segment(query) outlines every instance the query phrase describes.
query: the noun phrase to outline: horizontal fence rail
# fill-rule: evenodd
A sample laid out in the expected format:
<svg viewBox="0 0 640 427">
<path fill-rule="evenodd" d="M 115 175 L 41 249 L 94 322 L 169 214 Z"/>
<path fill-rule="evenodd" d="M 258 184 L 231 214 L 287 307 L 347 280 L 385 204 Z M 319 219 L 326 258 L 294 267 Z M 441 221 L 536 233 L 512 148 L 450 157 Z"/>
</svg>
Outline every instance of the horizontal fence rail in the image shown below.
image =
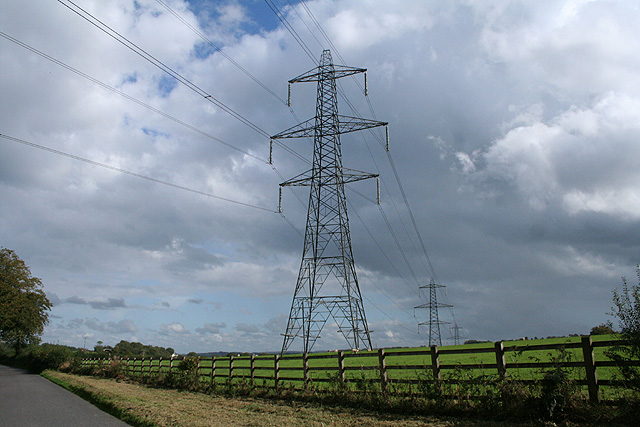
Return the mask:
<svg viewBox="0 0 640 427">
<path fill-rule="evenodd" d="M 578 341 L 550 344 L 529 344 L 525 342 L 507 345 L 501 341 L 468 348 L 441 348 L 434 346 L 408 350 L 400 349 L 383 349 L 368 351 L 339 351 L 324 353 L 314 353 L 275 355 L 233 355 L 196 358 L 194 369 L 199 379 L 214 384 L 247 382 L 253 386 L 260 380 L 262 386 L 278 388 L 285 386 L 297 389 L 305 389 L 311 384 L 340 383 L 367 390 L 374 384 L 383 392 L 402 392 L 420 384 L 473 382 L 482 377 L 512 378 L 525 383 L 535 383 L 545 369 L 570 369 L 574 374 L 576 383 L 587 388 L 590 402 L 599 402 L 601 386 L 622 387 L 622 382 L 610 378 L 599 379 L 598 373 L 618 365 L 604 356 L 604 350 L 621 344 L 619 340 L 594 341 L 591 336 L 584 336 Z M 82 359 L 82 366 L 98 367 L 118 363 L 122 370 L 129 375 L 178 374 L 185 371 L 184 361 L 189 358 L 178 356 L 170 358 Z M 640 366 L 640 361 L 631 361 L 629 365 Z"/>
</svg>

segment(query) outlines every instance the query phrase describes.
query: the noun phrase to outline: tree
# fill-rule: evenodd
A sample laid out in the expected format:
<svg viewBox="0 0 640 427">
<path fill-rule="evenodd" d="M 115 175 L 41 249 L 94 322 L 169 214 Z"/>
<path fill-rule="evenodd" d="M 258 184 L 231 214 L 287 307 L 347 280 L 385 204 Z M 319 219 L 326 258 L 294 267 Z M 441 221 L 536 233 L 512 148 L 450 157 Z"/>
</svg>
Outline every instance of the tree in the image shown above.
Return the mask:
<svg viewBox="0 0 640 427">
<path fill-rule="evenodd" d="M 138 342 L 130 342 L 122 340 L 113 347 L 113 354 L 124 358 L 129 357 L 150 357 L 157 358 L 161 357 L 166 358 L 170 358 L 174 351 L 172 348 L 166 348 L 148 345 L 144 345 Z"/>
<path fill-rule="evenodd" d="M 0 339 L 11 346 L 17 351 L 29 344 L 38 343 L 45 326 L 48 322 L 48 312 L 52 305 L 44 293 L 41 280 L 32 276 L 29 268 L 13 251 L 5 248 L 0 248 Z"/>
<path fill-rule="evenodd" d="M 618 364 L 619 369 L 627 386 L 636 390 L 640 391 L 640 369 L 636 366 L 629 366 L 627 362 L 640 360 L 640 285 L 635 285 L 629 286 L 625 278 L 623 278 L 623 285 L 620 293 L 616 288 L 613 292 L 613 299 L 614 305 L 612 315 L 617 317 L 621 331 L 617 336 L 622 340 L 621 344 L 613 347 L 607 351 L 607 355 Z M 640 264 L 636 269 L 638 277 L 640 283 Z"/>
<path fill-rule="evenodd" d="M 590 332 L 590 335 L 611 335 L 615 334 L 615 331 L 614 331 L 610 322 L 593 327 Z"/>
</svg>

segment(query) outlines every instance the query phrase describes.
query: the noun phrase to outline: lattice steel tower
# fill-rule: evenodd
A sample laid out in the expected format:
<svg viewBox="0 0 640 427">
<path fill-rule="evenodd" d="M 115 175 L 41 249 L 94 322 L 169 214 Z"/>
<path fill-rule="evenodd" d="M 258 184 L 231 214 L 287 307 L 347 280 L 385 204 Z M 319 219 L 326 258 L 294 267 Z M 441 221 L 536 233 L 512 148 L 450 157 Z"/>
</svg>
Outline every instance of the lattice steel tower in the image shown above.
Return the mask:
<svg viewBox="0 0 640 427">
<path fill-rule="evenodd" d="M 319 66 L 289 81 L 289 95 L 292 82 L 317 82 L 316 116 L 274 136 L 271 140 L 288 138 L 313 137 L 314 151 L 311 169 L 291 179 L 280 184 L 280 193 L 283 186 L 310 186 L 310 192 L 302 259 L 282 348 L 282 353 L 286 352 L 297 337 L 304 340 L 304 353 L 311 350 L 329 318 L 333 318 L 338 326 L 338 330 L 353 349 L 359 349 L 361 344 L 371 349 L 371 340 L 354 263 L 344 187 L 346 183 L 377 177 L 377 175 L 343 168 L 340 134 L 386 125 L 388 123 L 358 118 L 338 115 L 336 79 L 360 73 L 366 73 L 366 69 L 334 65 L 329 49 L 322 52 Z"/>
<path fill-rule="evenodd" d="M 421 322 L 417 325 L 429 325 L 429 334 L 428 345 L 442 345 L 440 329 L 440 325 L 450 323 L 440 321 L 439 318 L 438 308 L 451 307 L 453 305 L 440 303 L 437 302 L 437 289 L 446 287 L 444 285 L 436 284 L 432 277 L 428 285 L 420 286 L 420 289 L 429 289 L 429 302 L 415 307 L 416 308 L 424 308 L 429 310 L 429 322 Z"/>
</svg>

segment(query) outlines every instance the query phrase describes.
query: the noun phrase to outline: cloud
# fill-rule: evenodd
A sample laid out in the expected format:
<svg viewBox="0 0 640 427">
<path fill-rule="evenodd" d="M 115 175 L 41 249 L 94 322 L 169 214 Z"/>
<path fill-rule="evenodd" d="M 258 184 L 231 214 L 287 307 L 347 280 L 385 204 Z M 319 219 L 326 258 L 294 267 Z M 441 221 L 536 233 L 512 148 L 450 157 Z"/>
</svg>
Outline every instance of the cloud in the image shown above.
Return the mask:
<svg viewBox="0 0 640 427">
<path fill-rule="evenodd" d="M 89 305 L 93 308 L 97 310 L 109 310 L 119 308 L 128 308 L 128 307 L 123 298 L 109 298 L 105 301 L 101 300 L 94 300 L 88 301 L 83 298 L 76 296 L 72 296 L 64 299 L 60 299 L 56 297 L 57 305 L 65 303 L 71 304 L 82 305 Z"/>
<path fill-rule="evenodd" d="M 203 327 L 201 328 L 196 328 L 196 332 L 199 334 L 219 334 L 221 329 L 225 328 L 227 327 L 226 323 L 222 322 L 223 323 L 205 323 Z"/>
<path fill-rule="evenodd" d="M 584 108 L 572 107 L 547 121 L 538 121 L 513 128 L 502 138 L 498 140 L 482 155 L 486 167 L 472 178 L 487 182 L 496 181 L 515 186 L 520 195 L 536 210 L 546 209 L 550 204 L 556 204 L 572 215 L 582 212 L 599 212 L 630 220 L 640 219 L 640 200 L 633 184 L 640 177 L 638 172 L 640 149 L 634 141 L 640 138 L 640 100 L 616 93 L 609 93 L 590 106 Z M 463 153 L 458 156 L 467 174 L 476 169 L 475 165 L 470 165 L 471 157 Z"/>
<path fill-rule="evenodd" d="M 184 326 L 180 323 L 175 322 L 173 323 L 160 325 L 160 333 L 167 334 L 189 334 L 189 333 Z"/>
<path fill-rule="evenodd" d="M 84 323 L 87 327 L 93 330 L 103 332 L 114 334 L 121 334 L 134 333 L 138 331 L 138 328 L 132 320 L 126 319 L 116 322 L 111 321 L 105 322 L 101 322 L 97 319 L 94 318 L 85 320 Z"/>
<path fill-rule="evenodd" d="M 250 324 L 240 323 L 236 325 L 236 329 L 237 331 L 251 334 L 260 332 L 260 328 L 258 325 Z"/>
</svg>

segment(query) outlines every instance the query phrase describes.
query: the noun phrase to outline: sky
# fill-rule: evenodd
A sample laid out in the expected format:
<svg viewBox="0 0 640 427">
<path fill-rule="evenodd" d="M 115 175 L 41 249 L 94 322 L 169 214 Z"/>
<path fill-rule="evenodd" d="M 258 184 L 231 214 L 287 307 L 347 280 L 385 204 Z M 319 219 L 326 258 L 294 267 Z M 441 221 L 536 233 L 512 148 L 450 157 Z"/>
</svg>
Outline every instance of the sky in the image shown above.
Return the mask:
<svg viewBox="0 0 640 427">
<path fill-rule="evenodd" d="M 389 122 L 390 152 L 384 150 L 384 129 L 342 135 L 343 166 L 381 175 L 381 204 L 377 206 L 374 180 L 348 184 L 350 230 L 359 281 L 374 347 L 426 345 L 428 312 L 413 308 L 428 301 L 423 288 L 433 278 L 443 286 L 437 300 L 454 308 L 440 308 L 443 344 L 453 343 L 451 325 L 458 324 L 462 339 L 490 340 L 587 334 L 592 327 L 611 320 L 612 291 L 622 286 L 622 276 L 633 283 L 640 258 L 640 113 L 640 4 L 631 1 L 341 0 L 272 1 L 94 0 L 27 1 L 0 0 L 0 246 L 14 250 L 40 279 L 53 306 L 42 341 L 91 348 L 99 341 L 111 346 L 122 340 L 173 348 L 178 352 L 241 351 L 280 351 L 301 258 L 309 188 L 288 186 L 282 195 L 282 215 L 278 214 L 278 184 L 309 169 L 313 141 L 293 138 L 273 147 L 273 165 L 269 164 L 269 137 L 315 115 L 315 84 L 293 84 L 290 110 L 287 106 L 287 81 L 317 66 L 323 50 L 330 48 L 335 64 L 367 68 L 368 98 L 363 95 L 363 75 L 340 79 L 339 113 Z M 347 348 L 347 344 L 330 321 L 313 350 Z M 78 6 L 126 38 L 119 42 L 84 18 Z M 157 64 L 178 72 L 188 84 L 179 83 Z M 129 41 L 149 55 L 146 59 L 124 45 Z"/>
</svg>

